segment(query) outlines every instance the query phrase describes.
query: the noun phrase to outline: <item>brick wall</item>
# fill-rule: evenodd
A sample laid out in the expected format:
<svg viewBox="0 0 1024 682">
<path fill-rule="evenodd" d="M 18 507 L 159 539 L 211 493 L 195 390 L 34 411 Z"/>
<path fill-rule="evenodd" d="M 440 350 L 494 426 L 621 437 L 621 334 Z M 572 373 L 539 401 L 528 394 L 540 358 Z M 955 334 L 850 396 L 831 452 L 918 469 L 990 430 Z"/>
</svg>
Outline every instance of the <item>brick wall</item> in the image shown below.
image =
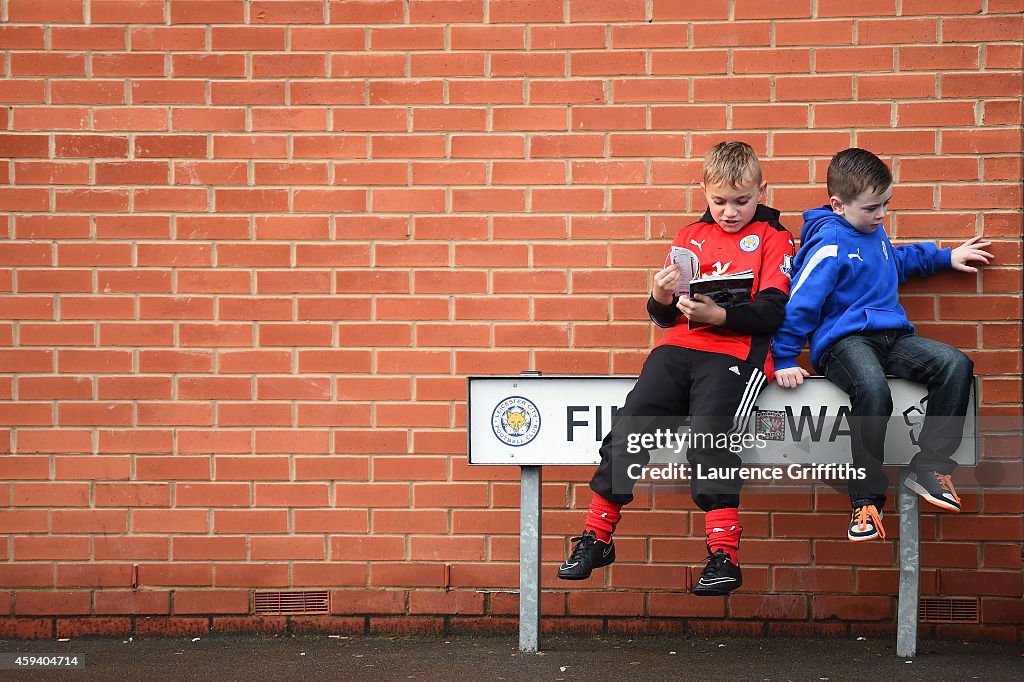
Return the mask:
<svg viewBox="0 0 1024 682">
<path fill-rule="evenodd" d="M 963 348 L 977 362 L 983 416 L 1019 416 L 1021 405 L 1021 125 L 1023 5 L 1020 0 L 278 0 L 0 0 L 0 208 L 4 209 L 0 285 L 0 636 L 255 629 L 409 631 L 514 629 L 517 575 L 517 471 L 465 465 L 465 374 L 518 372 L 635 373 L 655 336 L 642 308 L 651 273 L 677 228 L 704 210 L 695 184 L 704 150 L 724 137 L 748 140 L 764 157 L 770 200 L 798 233 L 800 210 L 823 202 L 824 170 L 831 153 L 856 144 L 890 159 L 898 181 L 891 230 L 898 239 L 939 239 L 948 246 L 980 233 L 993 239 L 997 262 L 977 277 L 948 273 L 906 287 L 905 304 L 923 332 Z M 702 516 L 685 495 L 642 494 L 620 524 L 619 564 L 572 591 L 551 578 L 568 536 L 580 528 L 589 470 L 552 468 L 545 472 L 545 627 L 552 630 L 840 633 L 892 632 L 897 579 L 893 542 L 853 548 L 841 538 L 846 503 L 839 495 L 745 496 L 745 588 L 727 600 L 697 600 L 679 591 L 702 556 Z M 924 593 L 981 597 L 982 625 L 927 630 L 946 637 L 1021 638 L 1021 440 L 998 432 L 986 438 L 978 479 L 1002 484 L 1002 494 L 968 495 L 962 517 L 923 516 Z M 252 590 L 331 589 L 334 618 L 267 620 L 252 617 Z"/>
</svg>

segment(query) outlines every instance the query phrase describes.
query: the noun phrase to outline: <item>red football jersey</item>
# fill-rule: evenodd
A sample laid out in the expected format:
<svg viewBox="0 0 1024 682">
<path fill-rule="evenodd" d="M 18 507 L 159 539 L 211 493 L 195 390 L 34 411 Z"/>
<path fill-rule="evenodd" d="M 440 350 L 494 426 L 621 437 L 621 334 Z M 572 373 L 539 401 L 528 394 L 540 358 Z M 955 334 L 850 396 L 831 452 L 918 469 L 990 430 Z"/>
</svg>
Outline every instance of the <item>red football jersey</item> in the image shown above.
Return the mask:
<svg viewBox="0 0 1024 682">
<path fill-rule="evenodd" d="M 698 221 L 679 230 L 672 244 L 689 249 L 698 257 L 700 275 L 734 274 L 748 270 L 753 271 L 754 279 L 752 297 L 764 289 L 775 288 L 789 295 L 794 247 L 791 235 L 778 221 L 779 211 L 759 205 L 751 222 L 737 233 L 727 233 L 712 219 L 709 211 Z M 764 369 L 769 382 L 774 374 L 770 349 L 770 337 L 749 335 L 710 325 L 691 329 L 682 316 L 656 345 L 668 344 L 699 350 L 725 354 L 744 360 Z"/>
</svg>

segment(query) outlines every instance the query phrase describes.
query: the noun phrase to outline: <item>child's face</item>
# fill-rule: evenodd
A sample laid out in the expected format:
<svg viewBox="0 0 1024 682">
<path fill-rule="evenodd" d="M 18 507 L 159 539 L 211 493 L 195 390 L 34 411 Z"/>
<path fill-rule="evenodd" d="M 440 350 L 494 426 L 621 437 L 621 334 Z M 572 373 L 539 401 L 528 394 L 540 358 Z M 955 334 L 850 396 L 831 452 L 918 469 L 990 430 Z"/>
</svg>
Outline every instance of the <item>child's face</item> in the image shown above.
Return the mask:
<svg viewBox="0 0 1024 682">
<path fill-rule="evenodd" d="M 890 186 L 880 191 L 870 189 L 866 190 L 849 202 L 843 202 L 838 196 L 831 196 L 830 201 L 833 212 L 844 217 L 854 228 L 863 233 L 870 234 L 878 228 L 887 215 L 889 204 L 894 187 Z"/>
<path fill-rule="evenodd" d="M 716 223 L 727 233 L 739 232 L 752 220 L 759 199 L 765 191 L 766 183 L 751 178 L 744 180 L 737 188 L 727 182 L 700 184 L 705 196 L 711 214 Z"/>
</svg>

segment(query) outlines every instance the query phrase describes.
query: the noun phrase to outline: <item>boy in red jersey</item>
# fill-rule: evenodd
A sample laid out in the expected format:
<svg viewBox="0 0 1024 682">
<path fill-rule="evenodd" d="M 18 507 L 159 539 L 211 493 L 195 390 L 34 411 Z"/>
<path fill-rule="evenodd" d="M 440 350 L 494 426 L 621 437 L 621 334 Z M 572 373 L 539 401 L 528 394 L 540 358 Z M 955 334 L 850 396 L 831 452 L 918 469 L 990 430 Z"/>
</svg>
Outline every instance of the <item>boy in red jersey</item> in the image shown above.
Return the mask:
<svg viewBox="0 0 1024 682">
<path fill-rule="evenodd" d="M 691 479 L 692 497 L 705 514 L 708 561 L 692 593 L 710 596 L 727 594 L 743 583 L 737 555 L 741 530 L 738 517 L 739 483 L 726 472 L 742 463 L 735 451 L 721 445 L 722 437 L 742 433 L 757 394 L 773 376 L 770 337 L 783 321 L 790 283 L 793 243 L 790 234 L 779 224 L 779 211 L 757 203 L 765 189 L 758 159 L 751 146 L 741 142 L 720 142 L 704 158 L 702 187 L 709 206 L 702 219 L 680 230 L 672 244 L 690 249 L 697 256 L 699 273 L 704 276 L 753 271 L 754 281 L 751 304 L 724 309 L 704 295 L 676 297 L 675 292 L 681 276 L 679 264 L 672 264 L 656 273 L 647 308 L 653 323 L 669 330 L 649 355 L 612 428 L 601 445 L 601 462 L 590 483 L 594 496 L 587 514 L 584 531 L 557 574 L 562 580 L 588 579 L 593 569 L 611 564 L 615 558 L 612 537 L 622 506 L 632 501 L 636 472 L 651 460 L 640 434 L 652 434 L 669 425 L 673 431 L 689 416 L 692 435 L 706 435 L 710 438 L 692 438 L 686 455 L 693 471 L 720 471 L 722 478 Z"/>
</svg>

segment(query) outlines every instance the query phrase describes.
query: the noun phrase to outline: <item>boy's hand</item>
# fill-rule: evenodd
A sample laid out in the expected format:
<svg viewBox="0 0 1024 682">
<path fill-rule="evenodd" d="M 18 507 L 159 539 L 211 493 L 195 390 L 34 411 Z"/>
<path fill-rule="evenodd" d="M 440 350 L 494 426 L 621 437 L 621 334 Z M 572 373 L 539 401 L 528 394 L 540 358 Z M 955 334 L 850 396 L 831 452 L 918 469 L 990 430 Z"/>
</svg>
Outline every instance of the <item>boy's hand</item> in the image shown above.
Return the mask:
<svg viewBox="0 0 1024 682">
<path fill-rule="evenodd" d="M 652 290 L 652 296 L 654 300 L 663 305 L 671 305 L 681 274 L 678 264 L 672 263 L 667 267 L 657 272 L 654 277 L 654 286 Z"/>
<path fill-rule="evenodd" d="M 991 242 L 978 242 L 983 237 L 975 237 L 954 248 L 951 252 L 951 264 L 953 269 L 960 271 L 976 273 L 978 269 L 966 264 L 970 262 L 981 262 L 988 264 L 990 259 L 994 258 L 991 253 L 981 250 L 991 245 Z"/>
<path fill-rule="evenodd" d="M 803 383 L 803 379 L 809 376 L 809 373 L 801 367 L 793 367 L 776 370 L 775 375 L 776 382 L 783 388 L 794 388 Z"/>
<path fill-rule="evenodd" d="M 690 321 L 718 326 L 722 325 L 726 320 L 726 311 L 712 299 L 701 294 L 695 294 L 691 297 L 680 298 L 676 306 Z"/>
</svg>

